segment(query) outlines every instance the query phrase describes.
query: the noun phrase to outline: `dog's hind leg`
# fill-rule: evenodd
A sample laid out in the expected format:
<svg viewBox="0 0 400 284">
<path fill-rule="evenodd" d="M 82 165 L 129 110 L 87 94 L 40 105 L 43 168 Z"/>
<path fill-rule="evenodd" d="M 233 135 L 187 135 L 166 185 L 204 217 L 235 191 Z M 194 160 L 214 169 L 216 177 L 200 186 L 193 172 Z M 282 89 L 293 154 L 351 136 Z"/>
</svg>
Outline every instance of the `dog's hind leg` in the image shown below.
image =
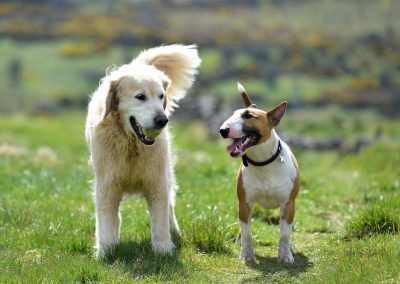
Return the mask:
<svg viewBox="0 0 400 284">
<path fill-rule="evenodd" d="M 166 187 L 162 188 L 162 187 L 149 192 L 146 195 L 146 200 L 148 204 L 150 214 L 151 222 L 151 241 L 153 249 L 156 252 L 173 254 L 172 253 L 175 247 L 171 239 L 170 226 L 170 198 L 169 193 Z"/>
<path fill-rule="evenodd" d="M 118 243 L 120 231 L 121 219 L 119 210 L 119 206 L 121 201 L 121 195 L 115 192 L 111 192 L 111 188 L 101 188 L 97 187 L 95 196 L 96 214 L 96 239 L 97 257 L 103 257 L 107 250 Z"/>
<path fill-rule="evenodd" d="M 180 229 L 176 218 L 174 209 L 175 207 L 175 201 L 176 193 L 178 189 L 178 186 L 176 182 L 176 178 L 173 169 L 173 161 L 169 168 L 169 173 L 168 177 L 169 181 L 168 184 L 170 192 L 169 197 L 170 197 L 169 202 L 169 218 L 170 232 L 176 234 L 180 236 Z"/>
</svg>

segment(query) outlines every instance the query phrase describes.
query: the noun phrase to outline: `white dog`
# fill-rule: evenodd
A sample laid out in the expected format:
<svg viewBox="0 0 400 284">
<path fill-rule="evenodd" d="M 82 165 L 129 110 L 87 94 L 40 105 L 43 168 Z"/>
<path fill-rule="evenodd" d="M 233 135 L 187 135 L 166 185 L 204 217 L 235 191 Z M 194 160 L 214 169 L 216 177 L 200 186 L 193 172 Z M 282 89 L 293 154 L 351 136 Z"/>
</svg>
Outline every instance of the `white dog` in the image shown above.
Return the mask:
<svg viewBox="0 0 400 284">
<path fill-rule="evenodd" d="M 174 248 L 170 231 L 180 232 L 174 213 L 174 202 L 176 187 L 168 130 L 166 126 L 168 118 L 179 99 L 183 98 L 187 90 L 192 85 L 201 61 L 195 46 L 171 45 L 154 48 L 144 51 L 130 63 L 122 66 L 106 75 L 101 81 L 100 86 L 92 96 L 89 104 L 86 125 L 86 138 L 91 154 L 90 161 L 93 166 L 96 214 L 96 241 L 97 255 L 102 257 L 107 249 L 118 243 L 121 220 L 119 205 L 124 195 L 131 193 L 143 193 L 148 205 L 151 219 L 151 245 L 156 252 L 171 253 Z"/>
<path fill-rule="evenodd" d="M 278 253 L 278 262 L 293 263 L 291 236 L 295 212 L 295 201 L 300 189 L 299 167 L 295 157 L 287 144 L 279 137 L 274 128 L 278 125 L 285 112 L 287 103 L 283 102 L 268 112 L 256 108 L 242 86 L 238 83 L 238 88 L 247 108 L 235 111 L 231 117 L 224 122 L 220 129 L 220 133 L 223 138 L 233 138 L 233 143 L 226 148 L 232 157 L 242 157 L 242 162 L 237 177 L 237 190 L 240 232 L 236 241 L 241 245 L 240 259 L 248 261 L 255 261 L 255 256 L 251 231 L 251 209 L 253 204 L 257 203 L 266 208 L 280 208 L 280 237 Z"/>
</svg>

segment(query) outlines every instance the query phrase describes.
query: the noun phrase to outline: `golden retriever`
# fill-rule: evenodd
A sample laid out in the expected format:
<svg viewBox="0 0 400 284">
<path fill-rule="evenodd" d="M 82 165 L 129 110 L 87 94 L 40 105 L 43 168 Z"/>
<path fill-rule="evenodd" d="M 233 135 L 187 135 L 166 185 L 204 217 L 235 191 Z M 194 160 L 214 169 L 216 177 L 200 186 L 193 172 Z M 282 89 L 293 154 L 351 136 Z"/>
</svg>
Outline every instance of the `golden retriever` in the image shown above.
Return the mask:
<svg viewBox="0 0 400 284">
<path fill-rule="evenodd" d="M 171 239 L 171 231 L 179 232 L 179 227 L 174 214 L 174 200 L 177 187 L 174 174 L 174 167 L 167 124 L 169 116 L 180 99 L 184 97 L 186 92 L 193 84 L 200 62 L 196 46 L 171 45 L 153 48 L 144 51 L 130 63 L 122 66 L 108 73 L 100 82 L 100 86 L 93 94 L 89 103 L 86 125 L 86 138 L 90 151 L 90 162 L 94 171 L 94 187 L 96 214 L 96 247 L 98 256 L 102 257 L 107 250 L 118 243 L 121 220 L 119 206 L 123 197 L 131 193 L 142 193 L 147 202 L 151 220 L 151 243 L 154 251 L 164 253 L 172 253 L 174 245 Z"/>
</svg>

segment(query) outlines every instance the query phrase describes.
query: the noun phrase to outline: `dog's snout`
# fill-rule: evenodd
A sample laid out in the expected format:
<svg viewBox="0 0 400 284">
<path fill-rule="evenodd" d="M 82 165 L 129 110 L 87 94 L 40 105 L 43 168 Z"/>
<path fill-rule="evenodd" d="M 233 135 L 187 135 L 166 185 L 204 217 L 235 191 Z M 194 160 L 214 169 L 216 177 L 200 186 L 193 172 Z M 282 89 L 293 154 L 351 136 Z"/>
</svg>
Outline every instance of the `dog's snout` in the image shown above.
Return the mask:
<svg viewBox="0 0 400 284">
<path fill-rule="evenodd" d="M 229 128 L 221 128 L 220 130 L 220 134 L 223 138 L 227 138 L 230 130 Z"/>
<path fill-rule="evenodd" d="M 169 120 L 168 119 L 164 113 L 159 113 L 155 116 L 154 121 L 154 123 L 157 128 L 162 128 L 167 124 Z"/>
</svg>

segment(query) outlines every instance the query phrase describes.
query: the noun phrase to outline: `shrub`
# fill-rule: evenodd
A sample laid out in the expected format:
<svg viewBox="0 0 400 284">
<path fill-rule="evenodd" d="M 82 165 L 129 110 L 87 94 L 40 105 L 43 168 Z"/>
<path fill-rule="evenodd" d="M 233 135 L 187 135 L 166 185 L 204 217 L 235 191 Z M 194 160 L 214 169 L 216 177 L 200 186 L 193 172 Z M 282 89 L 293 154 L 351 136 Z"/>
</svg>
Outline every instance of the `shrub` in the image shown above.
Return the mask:
<svg viewBox="0 0 400 284">
<path fill-rule="evenodd" d="M 70 42 L 63 45 L 60 50 L 61 55 L 67 57 L 76 57 L 89 55 L 93 53 L 94 49 L 93 44 L 92 44 L 88 42 Z"/>
</svg>

